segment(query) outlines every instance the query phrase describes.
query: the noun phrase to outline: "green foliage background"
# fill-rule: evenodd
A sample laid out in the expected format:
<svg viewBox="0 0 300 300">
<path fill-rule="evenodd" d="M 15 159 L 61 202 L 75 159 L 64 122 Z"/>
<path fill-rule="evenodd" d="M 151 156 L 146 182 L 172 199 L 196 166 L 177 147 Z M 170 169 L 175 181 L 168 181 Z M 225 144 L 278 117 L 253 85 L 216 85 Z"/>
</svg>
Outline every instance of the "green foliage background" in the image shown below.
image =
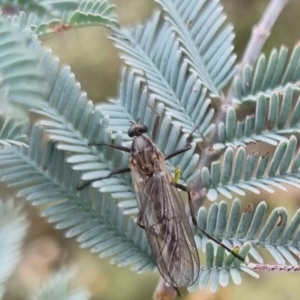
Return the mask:
<svg viewBox="0 0 300 300">
<path fill-rule="evenodd" d="M 39 217 L 34 209 L 27 205 L 27 210 L 35 227 L 31 227 L 26 246 L 27 251 L 40 250 L 34 254 L 43 258 L 47 256 L 44 252 L 45 238 L 52 243 L 59 253 L 54 260 L 43 264 L 44 268 L 35 264 L 36 271 L 27 282 L 23 280 L 19 269 L 10 282 L 10 287 L 5 300 L 12 300 L 25 299 L 24 294 L 31 289 L 30 282 L 36 284 L 40 281 L 39 274 L 41 278 L 58 264 L 75 264 L 80 268 L 76 282 L 87 287 L 94 294 L 92 299 L 107 300 L 130 299 L 134 300 L 151 299 L 153 290 L 158 278 L 158 274 L 145 274 L 139 275 L 130 271 L 129 268 L 120 269 L 110 265 L 108 261 L 98 259 L 96 255 L 91 255 L 88 250 L 80 250 L 74 241 L 63 237 L 63 232 L 53 230 L 51 226 L 47 224 L 45 220 Z M 95 103 L 107 98 L 114 97 L 117 93 L 119 74 L 119 69 L 121 62 L 117 55 L 117 51 L 106 37 L 109 33 L 106 29 L 92 27 L 67 31 L 52 35 L 43 40 L 44 46 L 50 46 L 55 54 L 64 62 L 71 66 L 77 80 L 81 82 L 83 88 Z M 197 299 L 242 299 L 261 299 L 296 299 L 298 292 L 299 273 L 282 274 L 271 273 L 273 274 L 261 274 L 261 280 L 256 280 L 247 276 L 241 286 L 231 285 L 224 289 L 220 288 L 215 294 L 205 290 L 200 290 L 191 295 L 186 295 L 181 298 L 190 300 Z M 237 36 L 234 42 L 239 58 L 250 35 L 252 26 L 257 22 L 269 1 L 251 0 L 222 0 L 229 22 L 234 23 L 235 31 Z M 295 24 L 299 18 L 300 8 L 300 2 L 296 0 L 291 0 L 279 18 L 263 50 L 267 55 L 273 47 L 278 47 L 283 44 L 291 49 L 299 38 L 299 27 Z M 115 0 L 110 2 L 116 5 L 121 25 L 132 25 L 142 22 L 148 18 L 154 6 L 153 2 L 149 0 Z M 291 211 L 298 207 L 300 202 L 296 200 L 289 203 L 289 198 L 298 198 L 297 192 L 285 194 L 278 192 L 277 196 L 278 202 L 268 202 L 270 211 L 272 205 L 283 205 L 282 200 L 284 196 L 286 208 L 292 205 Z M 255 197 L 251 195 L 249 201 L 254 202 Z M 244 198 L 243 203 L 246 207 L 247 199 Z M 32 265 L 27 265 L 28 269 L 32 269 Z M 261 197 L 265 199 L 270 196 L 266 195 Z M 266 148 L 260 152 L 267 152 Z M 39 273 L 40 268 L 44 271 Z"/>
</svg>

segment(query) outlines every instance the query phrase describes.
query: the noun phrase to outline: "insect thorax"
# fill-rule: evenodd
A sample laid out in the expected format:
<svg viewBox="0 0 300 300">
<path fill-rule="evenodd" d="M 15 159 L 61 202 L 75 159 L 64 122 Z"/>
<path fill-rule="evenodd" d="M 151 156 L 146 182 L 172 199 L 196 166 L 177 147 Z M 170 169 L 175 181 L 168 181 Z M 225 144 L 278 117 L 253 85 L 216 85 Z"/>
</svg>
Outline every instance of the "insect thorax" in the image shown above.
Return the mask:
<svg viewBox="0 0 300 300">
<path fill-rule="evenodd" d="M 161 154 L 156 147 L 151 141 L 150 139 L 142 135 L 134 138 L 131 149 L 131 163 L 139 170 L 140 174 L 145 174 L 143 175 L 151 176 L 154 171 L 156 170 L 157 162 L 162 156 Z"/>
</svg>

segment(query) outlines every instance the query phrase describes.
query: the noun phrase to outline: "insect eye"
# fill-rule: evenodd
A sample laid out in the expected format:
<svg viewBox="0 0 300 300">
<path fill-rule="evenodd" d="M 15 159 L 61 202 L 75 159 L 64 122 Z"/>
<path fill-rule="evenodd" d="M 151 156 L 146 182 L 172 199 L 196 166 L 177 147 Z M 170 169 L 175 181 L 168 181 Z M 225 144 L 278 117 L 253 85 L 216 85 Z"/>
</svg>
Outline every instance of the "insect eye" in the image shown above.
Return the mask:
<svg viewBox="0 0 300 300">
<path fill-rule="evenodd" d="M 133 126 L 129 128 L 128 132 L 128 136 L 131 137 L 135 136 L 136 134 L 135 135 L 136 130 L 134 126 Z"/>
<path fill-rule="evenodd" d="M 142 135 L 142 134 L 147 132 L 148 130 L 148 128 L 143 124 L 135 124 L 129 128 L 128 132 L 128 136 L 131 137 Z"/>
<path fill-rule="evenodd" d="M 139 124 L 138 127 L 139 132 L 142 133 L 146 133 L 148 130 L 149 129 L 145 126 L 147 125 L 141 124 Z"/>
</svg>

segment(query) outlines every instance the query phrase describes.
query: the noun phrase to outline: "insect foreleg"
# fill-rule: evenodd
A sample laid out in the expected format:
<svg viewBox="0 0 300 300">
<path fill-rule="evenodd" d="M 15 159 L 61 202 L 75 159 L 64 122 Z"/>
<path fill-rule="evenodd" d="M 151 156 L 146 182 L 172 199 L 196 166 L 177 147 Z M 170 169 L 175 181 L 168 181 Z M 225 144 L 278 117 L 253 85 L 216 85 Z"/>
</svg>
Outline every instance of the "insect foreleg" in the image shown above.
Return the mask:
<svg viewBox="0 0 300 300">
<path fill-rule="evenodd" d="M 102 144 L 88 144 L 91 146 L 107 146 L 111 148 L 118 149 L 118 150 L 126 152 L 131 153 L 131 148 L 126 147 L 124 146 L 112 144 L 100 143 Z"/>
<path fill-rule="evenodd" d="M 98 178 L 91 180 L 87 181 L 81 186 L 76 189 L 81 190 L 89 185 L 96 180 L 98 180 L 108 178 L 114 175 L 120 174 L 123 173 L 130 172 L 130 168 L 127 167 L 127 168 L 120 169 L 113 171 L 106 177 L 102 178 Z M 131 153 L 131 148 L 126 147 L 119 145 L 102 143 L 100 144 L 90 144 L 88 145 L 97 146 L 107 146 L 111 148 L 118 149 L 118 150 L 126 152 Z"/>
<path fill-rule="evenodd" d="M 81 190 L 89 185 L 96 180 L 105 179 L 105 178 L 109 178 L 115 175 L 129 172 L 131 171 L 129 167 L 125 167 L 127 168 L 124 168 L 113 171 L 106 177 L 93 179 L 93 180 L 86 181 L 83 185 L 77 188 L 79 190 Z"/>
<path fill-rule="evenodd" d="M 192 133 L 194 132 L 190 133 L 186 140 L 186 145 L 185 147 L 174 152 L 164 158 L 164 160 L 167 160 L 171 158 L 181 154 L 191 149 L 192 147 L 191 143 L 192 141 Z"/>
<path fill-rule="evenodd" d="M 119 169 L 116 170 L 111 172 L 106 178 L 108 178 L 118 174 L 121 174 L 131 172 L 131 169 L 128 167 Z"/>
<path fill-rule="evenodd" d="M 243 262 L 246 260 L 239 255 L 229 248 L 227 246 L 217 239 L 208 234 L 205 230 L 198 226 L 197 220 L 195 216 L 195 211 L 193 203 L 191 197 L 189 188 L 181 184 L 175 183 L 174 183 L 176 187 L 188 193 L 188 201 L 190 209 L 192 221 L 193 223 L 203 234 L 216 243 L 221 246 L 226 250 L 229 252 L 234 256 Z"/>
<path fill-rule="evenodd" d="M 82 190 L 91 184 L 94 180 L 88 180 L 90 181 L 86 181 L 83 185 L 77 187 L 78 192 L 79 191 Z"/>
</svg>

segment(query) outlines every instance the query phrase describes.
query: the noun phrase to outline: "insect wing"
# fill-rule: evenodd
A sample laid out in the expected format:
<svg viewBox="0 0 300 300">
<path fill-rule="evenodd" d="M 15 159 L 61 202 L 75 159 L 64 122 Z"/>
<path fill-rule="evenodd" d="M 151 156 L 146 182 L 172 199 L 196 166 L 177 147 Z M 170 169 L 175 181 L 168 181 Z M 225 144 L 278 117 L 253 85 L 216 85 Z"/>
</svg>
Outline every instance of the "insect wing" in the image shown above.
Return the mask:
<svg viewBox="0 0 300 300">
<path fill-rule="evenodd" d="M 135 189 L 137 194 L 139 210 L 138 221 L 144 226 L 150 247 L 160 273 L 167 283 L 177 288 L 190 286 L 198 279 L 199 273 L 199 258 L 192 231 L 179 193 L 174 185 L 171 175 L 166 166 L 164 161 L 159 161 L 157 170 L 149 177 L 142 177 L 136 169 L 132 167 L 132 173 Z"/>
</svg>

